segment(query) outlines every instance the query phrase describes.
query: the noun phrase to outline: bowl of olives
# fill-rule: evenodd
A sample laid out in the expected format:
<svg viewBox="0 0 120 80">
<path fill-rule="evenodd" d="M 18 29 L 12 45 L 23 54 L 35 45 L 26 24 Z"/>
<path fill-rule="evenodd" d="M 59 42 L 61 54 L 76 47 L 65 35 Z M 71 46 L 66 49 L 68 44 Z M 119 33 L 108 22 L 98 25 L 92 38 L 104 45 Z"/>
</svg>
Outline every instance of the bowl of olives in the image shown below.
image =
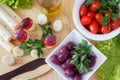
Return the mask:
<svg viewBox="0 0 120 80">
<path fill-rule="evenodd" d="M 87 40 L 80 34 L 75 30 L 73 30 L 60 44 L 46 59 L 46 63 L 54 69 L 59 74 L 66 80 L 88 80 L 105 61 L 107 58 L 92 44 Z"/>
</svg>

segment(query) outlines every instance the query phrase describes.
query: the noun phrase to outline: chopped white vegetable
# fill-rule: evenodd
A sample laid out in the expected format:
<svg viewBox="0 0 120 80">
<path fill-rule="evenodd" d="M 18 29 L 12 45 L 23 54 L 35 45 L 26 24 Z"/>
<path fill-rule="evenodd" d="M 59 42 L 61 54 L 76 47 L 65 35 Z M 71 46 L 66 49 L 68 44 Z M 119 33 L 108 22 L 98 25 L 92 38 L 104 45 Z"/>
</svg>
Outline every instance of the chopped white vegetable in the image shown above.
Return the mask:
<svg viewBox="0 0 120 80">
<path fill-rule="evenodd" d="M 13 57 L 9 55 L 6 55 L 2 57 L 2 63 L 6 64 L 7 65 L 11 65 L 15 64 L 15 60 L 14 57 Z"/>
<path fill-rule="evenodd" d="M 46 23 L 47 23 L 47 16 L 44 14 L 39 14 L 38 17 L 38 23 L 42 25 Z"/>
<path fill-rule="evenodd" d="M 15 47 L 14 46 L 12 43 L 8 42 L 6 42 L 1 36 L 0 38 L 0 44 L 6 51 L 11 52 L 13 51 L 11 50 Z"/>
<path fill-rule="evenodd" d="M 16 57 L 20 57 L 24 55 L 24 50 L 19 48 L 19 46 L 17 46 L 12 49 L 13 53 Z"/>
<path fill-rule="evenodd" d="M 0 23 L 0 36 L 7 42 L 9 42 L 12 38 L 12 34 L 8 31 L 6 27 Z"/>
<path fill-rule="evenodd" d="M 0 8 L 1 6 L 6 12 L 10 14 L 11 17 L 15 19 L 18 23 L 23 20 L 22 19 L 14 10 L 12 10 L 8 5 L 4 4 L 0 4 Z"/>
<path fill-rule="evenodd" d="M 37 54 L 38 54 L 38 50 L 37 49 L 33 49 L 30 54 L 31 54 L 31 57 L 35 59 L 38 59 L 39 58 Z"/>
<path fill-rule="evenodd" d="M 30 31 L 34 31 L 36 27 L 36 26 L 33 22 L 33 24 L 29 30 Z"/>
<path fill-rule="evenodd" d="M 0 18 L 13 30 L 15 30 L 18 26 L 18 25 L 17 21 L 16 21 L 6 12 L 1 8 L 3 7 L 0 7 Z"/>
<path fill-rule="evenodd" d="M 63 26 L 61 21 L 60 20 L 56 20 L 53 24 L 53 27 L 54 31 L 59 32 L 62 30 L 62 26 Z"/>
</svg>

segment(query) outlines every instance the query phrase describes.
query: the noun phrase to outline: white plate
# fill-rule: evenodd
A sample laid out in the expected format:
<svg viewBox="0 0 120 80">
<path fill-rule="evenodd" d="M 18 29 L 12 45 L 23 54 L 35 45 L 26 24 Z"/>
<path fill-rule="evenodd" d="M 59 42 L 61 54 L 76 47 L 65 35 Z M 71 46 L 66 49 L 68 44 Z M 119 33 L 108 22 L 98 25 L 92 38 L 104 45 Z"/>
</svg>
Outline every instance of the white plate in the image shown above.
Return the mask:
<svg viewBox="0 0 120 80">
<path fill-rule="evenodd" d="M 93 71 L 90 72 L 85 74 L 86 75 L 81 76 L 83 77 L 83 80 L 88 80 L 95 72 L 104 62 L 106 59 L 106 57 L 92 44 L 81 35 L 79 34 L 80 33 L 75 30 L 73 30 L 60 44 L 57 48 L 55 48 L 51 54 L 47 57 L 45 61 L 46 61 L 46 63 L 50 66 L 57 72 L 66 80 L 72 80 L 72 78 L 71 77 L 67 77 L 64 75 L 64 71 L 62 70 L 60 66 L 56 65 L 55 64 L 51 62 L 50 57 L 54 54 L 58 54 L 59 49 L 63 46 L 67 44 L 67 43 L 71 41 L 77 44 L 78 42 L 79 44 L 82 40 L 83 39 L 87 41 L 89 45 L 92 45 L 92 50 L 97 57 L 96 60 L 96 64 L 92 67 Z"/>
<path fill-rule="evenodd" d="M 76 26 L 76 27 L 82 35 L 83 35 L 87 38 L 88 38 L 92 40 L 100 41 L 104 41 L 112 38 L 116 36 L 120 33 L 120 26 L 118 29 L 114 30 L 107 34 L 93 34 L 86 29 L 81 23 L 79 15 L 79 10 L 81 6 L 84 2 L 86 0 L 76 0 L 75 5 L 74 3 L 73 14 L 73 19 L 74 23 Z"/>
</svg>

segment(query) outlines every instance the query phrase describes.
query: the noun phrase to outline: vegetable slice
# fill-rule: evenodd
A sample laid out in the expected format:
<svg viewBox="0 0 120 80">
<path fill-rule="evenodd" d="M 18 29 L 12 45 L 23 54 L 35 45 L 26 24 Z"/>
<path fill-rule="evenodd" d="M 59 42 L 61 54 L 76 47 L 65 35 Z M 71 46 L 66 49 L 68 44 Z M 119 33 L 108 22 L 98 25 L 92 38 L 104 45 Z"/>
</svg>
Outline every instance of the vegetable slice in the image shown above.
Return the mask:
<svg viewBox="0 0 120 80">
<path fill-rule="evenodd" d="M 44 42 L 45 46 L 52 46 L 56 44 L 56 36 L 52 35 L 48 35 L 47 37 L 46 35 L 46 39 L 45 37 Z"/>
<path fill-rule="evenodd" d="M 7 65 L 11 65 L 15 64 L 15 61 L 13 57 L 9 55 L 6 55 L 2 57 L 2 63 L 6 64 Z"/>
<path fill-rule="evenodd" d="M 20 28 L 22 28 L 26 30 L 30 29 L 32 27 L 33 23 L 32 19 L 28 18 L 24 18 L 20 23 Z"/>
<path fill-rule="evenodd" d="M 53 27 L 54 31 L 59 32 L 61 31 L 63 26 L 61 21 L 60 20 L 56 20 L 53 24 Z"/>
<path fill-rule="evenodd" d="M 25 32 L 22 38 L 17 41 L 21 42 L 24 42 L 27 38 L 27 33 Z"/>
</svg>

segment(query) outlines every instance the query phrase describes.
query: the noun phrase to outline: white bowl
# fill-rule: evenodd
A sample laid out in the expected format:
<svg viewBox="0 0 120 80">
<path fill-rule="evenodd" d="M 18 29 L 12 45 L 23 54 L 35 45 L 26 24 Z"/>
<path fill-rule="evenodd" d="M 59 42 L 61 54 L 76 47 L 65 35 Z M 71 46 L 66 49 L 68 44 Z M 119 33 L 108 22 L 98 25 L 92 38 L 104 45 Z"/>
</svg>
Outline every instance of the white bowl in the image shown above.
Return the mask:
<svg viewBox="0 0 120 80">
<path fill-rule="evenodd" d="M 83 39 L 87 41 L 89 45 L 92 45 L 92 50 L 96 56 L 97 58 L 96 57 L 96 62 L 94 66 L 92 67 L 93 71 L 87 73 L 82 76 L 83 80 L 88 80 L 94 73 L 104 62 L 106 59 L 106 57 L 92 44 L 81 35 L 79 34 L 80 33 L 75 30 L 73 30 L 60 44 L 54 51 L 53 49 L 53 52 L 47 57 L 45 61 L 46 61 L 46 63 L 50 66 L 57 72 L 59 73 L 57 74 L 59 74 L 66 80 L 72 80 L 72 78 L 70 77 L 66 77 L 64 74 L 64 72 L 60 66 L 56 65 L 53 63 L 52 62 L 50 59 L 51 56 L 55 54 L 58 54 L 59 49 L 63 46 L 67 44 L 67 43 L 71 41 L 77 44 L 81 42 L 82 40 Z"/>
<path fill-rule="evenodd" d="M 85 37 L 90 39 L 93 40 L 100 41 L 104 41 L 112 38 L 116 36 L 120 33 L 120 26 L 119 28 L 114 30 L 107 34 L 93 34 L 86 29 L 81 23 L 79 15 L 79 10 L 81 6 L 84 2 L 86 0 L 76 0 L 75 5 L 74 3 L 73 14 L 73 19 L 74 23 L 81 34 L 85 36 Z"/>
</svg>

